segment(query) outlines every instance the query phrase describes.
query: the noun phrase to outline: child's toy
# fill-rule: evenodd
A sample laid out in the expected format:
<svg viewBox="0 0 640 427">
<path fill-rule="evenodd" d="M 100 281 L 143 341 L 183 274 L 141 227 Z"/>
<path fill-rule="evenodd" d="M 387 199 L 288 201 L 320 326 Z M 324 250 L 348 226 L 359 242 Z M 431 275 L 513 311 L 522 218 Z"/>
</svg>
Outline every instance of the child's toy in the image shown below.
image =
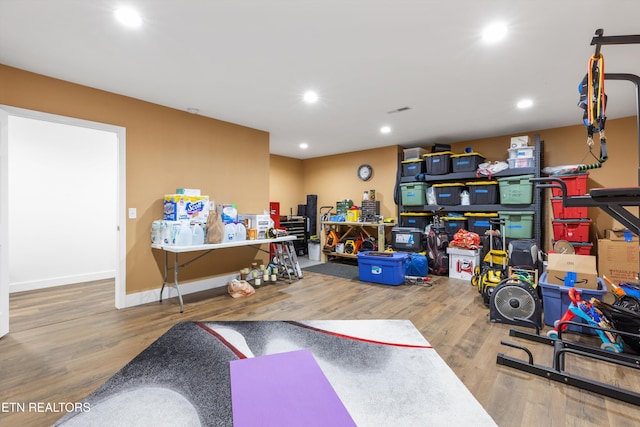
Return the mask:
<svg viewBox="0 0 640 427">
<path fill-rule="evenodd" d="M 585 320 L 588 325 L 608 329 L 612 329 L 610 322 L 598 308 L 593 303 L 582 300 L 579 291 L 575 288 L 571 288 L 568 292 L 571 302 L 566 312 L 555 324 L 555 328 L 547 332 L 548 337 L 558 339 L 558 326 L 564 332 L 569 325 L 560 322 L 571 321 L 577 316 Z M 615 334 L 606 330 L 594 329 L 602 341 L 601 349 L 617 353 L 621 353 L 623 349 L 622 343 L 619 337 Z"/>
</svg>

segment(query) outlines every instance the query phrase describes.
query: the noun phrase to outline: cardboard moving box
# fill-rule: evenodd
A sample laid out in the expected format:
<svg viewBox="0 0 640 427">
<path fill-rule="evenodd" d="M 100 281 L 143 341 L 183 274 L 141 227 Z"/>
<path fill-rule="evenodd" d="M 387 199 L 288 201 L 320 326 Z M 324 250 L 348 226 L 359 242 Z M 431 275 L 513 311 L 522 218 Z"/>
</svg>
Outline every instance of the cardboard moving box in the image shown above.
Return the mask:
<svg viewBox="0 0 640 427">
<path fill-rule="evenodd" d="M 605 276 L 614 283 L 625 282 L 636 282 L 638 271 L 640 267 L 640 248 L 638 242 L 615 241 L 606 239 L 598 239 L 598 268 L 599 274 Z"/>
<path fill-rule="evenodd" d="M 598 273 L 596 269 L 596 257 L 592 256 L 582 255 L 549 253 L 548 257 L 547 274 L 547 282 L 556 285 L 564 285 L 564 279 L 568 272 L 575 272 L 577 276 L 575 287 L 590 289 L 598 289 L 598 285 L 597 281 Z"/>
<path fill-rule="evenodd" d="M 625 235 L 625 231 L 623 230 L 608 229 L 604 231 L 606 232 L 605 239 L 613 241 L 628 241 Z M 638 236 L 635 236 L 632 232 L 627 232 L 627 235 L 631 238 L 631 242 L 632 241 L 638 242 Z"/>
</svg>

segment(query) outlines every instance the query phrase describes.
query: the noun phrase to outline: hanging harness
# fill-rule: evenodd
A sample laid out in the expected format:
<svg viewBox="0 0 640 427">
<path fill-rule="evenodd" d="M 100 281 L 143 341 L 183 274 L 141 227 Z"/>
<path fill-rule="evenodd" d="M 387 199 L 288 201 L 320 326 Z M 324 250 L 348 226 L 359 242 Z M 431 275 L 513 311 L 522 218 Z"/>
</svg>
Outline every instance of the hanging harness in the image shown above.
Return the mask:
<svg viewBox="0 0 640 427">
<path fill-rule="evenodd" d="M 588 72 L 579 85 L 580 100 L 578 106 L 584 110 L 583 119 L 584 123 L 587 128 L 587 144 L 589 148 L 589 153 L 596 159 L 597 163 L 587 164 L 582 164 L 578 166 L 578 171 L 583 171 L 602 167 L 602 165 L 607 159 L 605 127 L 606 118 L 605 114 L 606 108 L 607 97 L 604 91 L 604 57 L 599 53 L 590 57 Z M 595 132 L 599 132 L 600 146 L 600 158 L 596 157 L 593 153 L 594 141 L 593 137 Z"/>
</svg>

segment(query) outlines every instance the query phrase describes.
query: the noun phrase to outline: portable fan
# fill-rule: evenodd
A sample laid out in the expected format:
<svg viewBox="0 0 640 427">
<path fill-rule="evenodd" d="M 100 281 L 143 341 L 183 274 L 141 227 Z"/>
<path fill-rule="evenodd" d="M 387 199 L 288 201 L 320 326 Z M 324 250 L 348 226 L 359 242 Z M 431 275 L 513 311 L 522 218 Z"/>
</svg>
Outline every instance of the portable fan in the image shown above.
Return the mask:
<svg viewBox="0 0 640 427">
<path fill-rule="evenodd" d="M 539 297 L 533 287 L 529 284 L 517 278 L 507 278 L 499 283 L 491 294 L 490 303 L 490 321 L 496 323 L 512 324 L 521 326 L 532 327 L 542 327 L 541 305 Z"/>
</svg>

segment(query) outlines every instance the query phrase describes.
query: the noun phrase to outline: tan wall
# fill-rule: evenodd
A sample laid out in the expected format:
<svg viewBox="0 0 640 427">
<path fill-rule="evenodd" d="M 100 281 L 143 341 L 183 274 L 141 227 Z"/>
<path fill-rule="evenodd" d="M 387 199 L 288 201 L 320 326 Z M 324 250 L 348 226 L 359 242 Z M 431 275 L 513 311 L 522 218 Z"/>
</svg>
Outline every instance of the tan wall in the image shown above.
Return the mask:
<svg viewBox="0 0 640 427">
<path fill-rule="evenodd" d="M 126 127 L 126 207 L 137 207 L 138 219 L 127 220 L 126 251 L 126 270 L 127 294 L 159 288 L 161 281 L 161 254 L 151 250 L 149 236 L 151 222 L 163 216 L 162 198 L 164 194 L 174 192 L 177 187 L 199 188 L 218 202 L 236 203 L 241 213 L 260 213 L 269 207 L 269 133 L 191 114 L 185 112 L 0 65 L 0 104 Z M 226 250 L 205 258 L 184 271 L 183 279 L 230 273 L 246 265 L 255 258 L 264 258 L 255 249 L 238 248 Z M 251 152 L 251 158 L 238 154 Z"/>
<path fill-rule="evenodd" d="M 306 195 L 303 182 L 304 176 L 303 172 L 304 168 L 303 161 L 299 159 L 295 159 L 276 155 L 270 155 L 270 201 L 280 203 L 280 215 L 284 216 L 292 214 L 297 216 L 297 208 L 299 204 L 306 204 Z"/>
</svg>

